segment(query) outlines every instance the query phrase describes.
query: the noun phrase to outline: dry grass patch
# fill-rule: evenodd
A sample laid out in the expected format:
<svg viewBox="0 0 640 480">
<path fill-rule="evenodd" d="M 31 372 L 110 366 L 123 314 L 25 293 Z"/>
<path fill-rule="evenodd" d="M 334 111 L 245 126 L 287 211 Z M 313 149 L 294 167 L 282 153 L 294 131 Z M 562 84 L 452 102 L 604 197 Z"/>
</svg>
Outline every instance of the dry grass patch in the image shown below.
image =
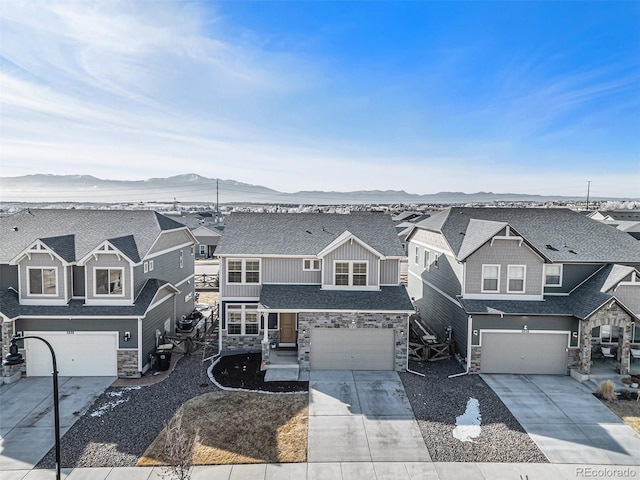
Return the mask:
<svg viewBox="0 0 640 480">
<path fill-rule="evenodd" d="M 636 432 L 640 433 L 640 401 L 628 400 L 617 400 L 613 401 L 603 401 L 604 404 L 614 413 L 622 419 L 633 428 Z"/>
<path fill-rule="evenodd" d="M 308 395 L 303 394 L 287 395 L 270 395 L 247 392 L 213 392 L 191 399 L 182 406 L 183 415 L 182 424 L 190 436 L 197 436 L 193 464 L 200 465 L 254 463 L 290 463 L 307 462 Z M 139 466 L 164 465 L 167 463 L 165 451 L 165 430 L 163 430 L 145 452 L 138 462 Z"/>
</svg>

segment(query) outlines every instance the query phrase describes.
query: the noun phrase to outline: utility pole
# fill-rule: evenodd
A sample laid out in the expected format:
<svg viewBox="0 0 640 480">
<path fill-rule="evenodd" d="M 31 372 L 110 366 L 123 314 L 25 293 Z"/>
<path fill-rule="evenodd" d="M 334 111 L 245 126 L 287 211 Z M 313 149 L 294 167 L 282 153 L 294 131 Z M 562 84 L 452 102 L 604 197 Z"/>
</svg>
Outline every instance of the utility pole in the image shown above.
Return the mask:
<svg viewBox="0 0 640 480">
<path fill-rule="evenodd" d="M 589 204 L 590 188 L 591 181 L 587 181 L 588 186 L 587 191 L 586 209 L 588 212 L 589 208 Z"/>
<path fill-rule="evenodd" d="M 220 222 L 219 221 L 219 180 L 220 179 L 216 178 L 216 223 Z"/>
</svg>

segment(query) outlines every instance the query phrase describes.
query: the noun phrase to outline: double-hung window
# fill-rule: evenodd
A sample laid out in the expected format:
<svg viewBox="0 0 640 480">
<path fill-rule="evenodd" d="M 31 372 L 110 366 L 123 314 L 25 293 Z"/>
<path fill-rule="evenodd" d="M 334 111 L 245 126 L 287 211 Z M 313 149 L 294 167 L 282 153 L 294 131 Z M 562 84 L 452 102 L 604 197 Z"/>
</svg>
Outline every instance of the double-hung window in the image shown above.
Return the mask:
<svg viewBox="0 0 640 480">
<path fill-rule="evenodd" d="M 179 267 L 182 268 L 184 267 L 184 251 L 182 250 L 180 250 L 179 255 Z"/>
<path fill-rule="evenodd" d="M 424 257 L 424 261 L 423 268 L 428 269 L 429 269 L 430 263 L 430 250 L 426 250 L 425 248 Z"/>
<path fill-rule="evenodd" d="M 415 264 L 418 265 L 419 265 L 419 256 L 420 258 L 419 251 L 419 247 L 417 246 L 415 246 L 414 261 Z"/>
<path fill-rule="evenodd" d="M 339 261 L 335 263 L 335 286 L 367 286 L 367 262 L 347 261 Z"/>
<path fill-rule="evenodd" d="M 525 293 L 525 283 L 526 265 L 508 265 L 508 272 L 507 293 Z"/>
<path fill-rule="evenodd" d="M 199 254 L 201 255 L 205 255 L 206 253 L 206 245 L 201 245 L 203 244 L 199 245 Z"/>
<path fill-rule="evenodd" d="M 227 262 L 227 283 L 232 284 L 256 284 L 260 283 L 260 260 L 256 259 L 229 259 Z"/>
<path fill-rule="evenodd" d="M 57 296 L 57 269 L 53 268 L 40 268 L 28 267 L 28 289 L 29 295 L 38 295 Z"/>
<path fill-rule="evenodd" d="M 259 323 L 258 318 L 257 305 L 232 304 L 226 306 L 227 325 L 228 335 L 258 335 L 259 331 Z"/>
<path fill-rule="evenodd" d="M 494 292 L 499 292 L 500 265 L 482 265 L 482 286 L 481 290 L 483 293 Z"/>
<path fill-rule="evenodd" d="M 545 264 L 545 286 L 556 287 L 560 287 L 562 283 L 562 264 Z"/>
<path fill-rule="evenodd" d="M 95 271 L 95 294 L 102 296 L 122 296 L 124 293 L 123 285 L 124 279 L 124 270 L 121 268 L 97 268 Z"/>
</svg>

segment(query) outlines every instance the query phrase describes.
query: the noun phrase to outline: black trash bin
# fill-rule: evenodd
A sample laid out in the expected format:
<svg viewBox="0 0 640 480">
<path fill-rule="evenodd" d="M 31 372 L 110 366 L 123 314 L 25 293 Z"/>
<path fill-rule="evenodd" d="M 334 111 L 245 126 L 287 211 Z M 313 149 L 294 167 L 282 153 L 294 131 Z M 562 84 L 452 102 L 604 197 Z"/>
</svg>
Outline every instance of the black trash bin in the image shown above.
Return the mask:
<svg viewBox="0 0 640 480">
<path fill-rule="evenodd" d="M 158 345 L 155 353 L 157 362 L 157 368 L 161 371 L 165 371 L 169 369 L 171 361 L 171 357 L 173 345 L 171 344 Z"/>
</svg>

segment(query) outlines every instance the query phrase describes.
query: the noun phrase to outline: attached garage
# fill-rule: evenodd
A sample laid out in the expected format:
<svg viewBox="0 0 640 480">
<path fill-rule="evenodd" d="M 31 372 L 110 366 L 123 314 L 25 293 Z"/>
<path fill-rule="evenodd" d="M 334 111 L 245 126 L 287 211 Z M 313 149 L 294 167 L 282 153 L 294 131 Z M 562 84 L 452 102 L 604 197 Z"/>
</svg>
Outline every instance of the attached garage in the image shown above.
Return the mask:
<svg viewBox="0 0 640 480">
<path fill-rule="evenodd" d="M 117 344 L 118 338 L 116 332 L 76 332 L 72 333 L 60 332 L 24 332 L 25 337 L 32 335 L 42 337 L 50 343 L 54 350 L 56 357 L 59 376 L 117 376 Z M 48 348 L 42 341 L 35 339 L 26 339 L 25 343 L 27 370 L 27 376 L 50 376 L 52 372 L 52 363 L 51 354 Z"/>
<path fill-rule="evenodd" d="M 481 331 L 481 348 L 480 373 L 542 374 L 566 374 L 567 356 L 567 350 L 569 343 L 569 334 L 565 332 L 551 333 L 495 332 Z"/>
<path fill-rule="evenodd" d="M 395 338 L 394 329 L 386 328 L 341 328 L 337 329 L 315 328 L 311 330 L 310 347 L 310 369 L 364 370 L 394 370 L 395 360 Z"/>
</svg>

